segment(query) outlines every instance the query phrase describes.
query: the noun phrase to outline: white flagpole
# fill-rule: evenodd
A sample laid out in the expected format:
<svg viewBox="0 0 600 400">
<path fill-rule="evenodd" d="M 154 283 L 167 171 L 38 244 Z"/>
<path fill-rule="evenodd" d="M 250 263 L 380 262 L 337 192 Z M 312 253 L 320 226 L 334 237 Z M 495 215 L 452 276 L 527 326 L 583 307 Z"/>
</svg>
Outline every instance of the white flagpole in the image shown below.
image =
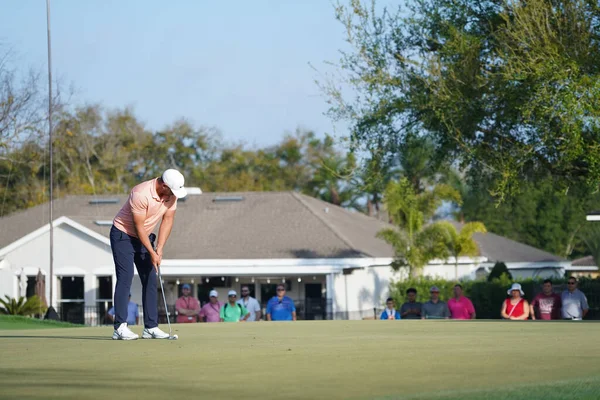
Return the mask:
<svg viewBox="0 0 600 400">
<path fill-rule="evenodd" d="M 50 295 L 49 308 L 53 307 L 54 301 L 53 293 L 54 291 L 53 258 L 53 246 L 54 242 L 53 229 L 53 153 L 52 116 L 53 112 L 52 105 L 52 78 L 51 55 L 51 41 L 50 18 L 50 0 L 46 0 L 47 10 L 47 34 L 48 68 L 49 101 L 48 103 L 49 137 L 49 201 L 50 243 L 49 266 L 49 291 Z"/>
</svg>

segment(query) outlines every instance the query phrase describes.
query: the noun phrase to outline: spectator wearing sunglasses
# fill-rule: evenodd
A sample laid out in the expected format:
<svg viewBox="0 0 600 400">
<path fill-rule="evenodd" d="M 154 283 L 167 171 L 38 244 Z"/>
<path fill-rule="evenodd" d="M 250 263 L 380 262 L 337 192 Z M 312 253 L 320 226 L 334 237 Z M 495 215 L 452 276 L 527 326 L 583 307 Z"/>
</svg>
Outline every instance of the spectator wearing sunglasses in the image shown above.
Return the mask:
<svg viewBox="0 0 600 400">
<path fill-rule="evenodd" d="M 250 291 L 248 286 L 241 286 L 241 294 L 242 298 L 238 300 L 238 304 L 240 304 L 246 308 L 249 311 L 250 315 L 247 321 L 251 322 L 252 321 L 260 321 L 262 315 L 260 303 L 254 298 L 250 296 Z"/>
<path fill-rule="evenodd" d="M 220 311 L 220 322 L 238 322 L 240 321 L 245 322 L 249 318 L 250 314 L 245 307 L 237 302 L 237 294 L 235 290 L 230 290 L 228 294 L 228 302 L 224 304 Z"/>
<path fill-rule="evenodd" d="M 588 312 L 589 308 L 586 296 L 577 287 L 577 279 L 571 276 L 568 280 L 568 290 L 564 291 L 561 296 L 562 304 L 562 318 L 569 320 L 580 320 L 584 318 Z"/>
<path fill-rule="evenodd" d="M 270 299 L 267 304 L 266 315 L 267 321 L 296 321 L 296 309 L 293 300 L 289 297 L 285 295 L 286 290 L 284 285 L 278 285 L 276 291 L 277 291 L 277 295 Z"/>
</svg>

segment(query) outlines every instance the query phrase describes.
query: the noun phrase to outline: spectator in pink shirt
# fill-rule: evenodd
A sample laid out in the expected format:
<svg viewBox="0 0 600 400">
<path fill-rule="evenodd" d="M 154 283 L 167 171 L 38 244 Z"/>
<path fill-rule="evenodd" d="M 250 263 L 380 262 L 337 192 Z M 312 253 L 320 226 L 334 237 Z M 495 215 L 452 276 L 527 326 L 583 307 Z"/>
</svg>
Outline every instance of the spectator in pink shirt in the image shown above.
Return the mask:
<svg viewBox="0 0 600 400">
<path fill-rule="evenodd" d="M 222 304 L 218 300 L 218 295 L 217 291 L 213 290 L 209 294 L 210 299 L 209 303 L 205 304 L 201 309 L 199 314 L 201 321 L 209 323 L 210 322 L 220 322 L 220 311 Z"/>
<path fill-rule="evenodd" d="M 454 297 L 448 300 L 448 303 L 447 303 L 452 319 L 461 319 L 466 320 L 471 319 L 475 319 L 476 316 L 474 307 L 470 299 L 464 296 L 463 295 L 462 287 L 459 283 L 454 286 Z"/>
<path fill-rule="evenodd" d="M 182 295 L 176 302 L 177 317 L 176 322 L 179 323 L 194 323 L 198 322 L 198 316 L 200 312 L 200 305 L 197 299 L 191 296 L 191 286 L 188 284 L 184 284 L 182 288 Z"/>
</svg>

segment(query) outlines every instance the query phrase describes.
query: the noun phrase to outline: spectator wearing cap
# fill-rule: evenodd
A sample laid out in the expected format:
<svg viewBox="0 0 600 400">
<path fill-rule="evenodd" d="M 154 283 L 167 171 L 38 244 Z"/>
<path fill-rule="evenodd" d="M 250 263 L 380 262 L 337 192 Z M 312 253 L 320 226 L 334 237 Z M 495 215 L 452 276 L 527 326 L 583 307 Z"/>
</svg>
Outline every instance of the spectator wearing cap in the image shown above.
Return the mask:
<svg viewBox="0 0 600 400">
<path fill-rule="evenodd" d="M 463 320 L 475 319 L 476 315 L 474 307 L 470 299 L 464 296 L 463 293 L 462 287 L 460 284 L 456 284 L 453 289 L 454 293 L 454 297 L 449 300 L 447 304 L 452 319 Z"/>
<path fill-rule="evenodd" d="M 176 323 L 194 323 L 198 322 L 198 315 L 200 312 L 200 305 L 198 300 L 192 296 L 190 296 L 191 292 L 191 286 L 188 284 L 184 284 L 182 288 L 182 295 L 176 302 L 176 309 L 177 313 Z"/>
<path fill-rule="evenodd" d="M 285 295 L 286 290 L 284 285 L 281 284 L 276 287 L 277 295 L 270 299 L 267 304 L 266 315 L 267 321 L 296 321 L 296 309 L 293 300 L 289 297 Z"/>
<path fill-rule="evenodd" d="M 238 304 L 242 305 L 247 309 L 250 314 L 249 318 L 246 320 L 249 322 L 256 321 L 260 321 L 262 314 L 261 307 L 258 301 L 254 298 L 250 296 L 250 291 L 248 286 L 241 286 L 241 294 L 242 298 L 238 300 Z"/>
<path fill-rule="evenodd" d="M 408 301 L 404 303 L 401 307 L 400 312 L 402 318 L 407 319 L 421 319 L 421 313 L 422 303 L 416 302 L 417 290 L 414 288 L 409 288 L 406 292 L 407 297 Z"/>
<path fill-rule="evenodd" d="M 447 304 L 439 299 L 439 289 L 435 286 L 430 287 L 430 295 L 431 297 L 429 301 L 423 304 L 422 308 L 421 319 L 448 319 L 450 316 L 450 312 L 448 308 Z"/>
<path fill-rule="evenodd" d="M 209 323 L 214 322 L 220 322 L 220 312 L 222 305 L 218 299 L 218 294 L 216 290 L 211 290 L 209 294 L 209 302 L 202 307 L 199 314 L 201 321 Z"/>
<path fill-rule="evenodd" d="M 237 322 L 241 321 L 244 322 L 248 320 L 250 314 L 246 308 L 242 305 L 237 302 L 237 294 L 235 290 L 230 290 L 228 294 L 228 302 L 221 308 L 220 315 L 220 322 Z"/>
<path fill-rule="evenodd" d="M 391 297 L 386 300 L 386 308 L 382 313 L 380 317 L 381 320 L 400 320 L 401 316 L 399 311 L 395 309 L 395 304 L 394 300 Z"/>
<path fill-rule="evenodd" d="M 507 294 L 511 296 L 502 303 L 501 314 L 502 318 L 513 320 L 528 320 L 530 310 L 528 302 L 524 297 L 524 293 L 519 283 L 513 283 L 510 289 L 507 290 Z"/>
<path fill-rule="evenodd" d="M 589 308 L 587 299 L 584 293 L 577 288 L 577 279 L 571 276 L 568 280 L 568 289 L 561 294 L 562 306 L 562 318 L 569 320 L 581 320 L 587 315 Z"/>
<path fill-rule="evenodd" d="M 135 325 L 139 324 L 139 308 L 137 303 L 131 301 L 131 293 L 129 293 L 129 299 L 127 313 L 127 319 L 126 321 L 128 326 Z M 108 312 L 108 318 L 112 324 L 114 320 L 115 311 L 114 307 L 111 307 Z"/>
</svg>

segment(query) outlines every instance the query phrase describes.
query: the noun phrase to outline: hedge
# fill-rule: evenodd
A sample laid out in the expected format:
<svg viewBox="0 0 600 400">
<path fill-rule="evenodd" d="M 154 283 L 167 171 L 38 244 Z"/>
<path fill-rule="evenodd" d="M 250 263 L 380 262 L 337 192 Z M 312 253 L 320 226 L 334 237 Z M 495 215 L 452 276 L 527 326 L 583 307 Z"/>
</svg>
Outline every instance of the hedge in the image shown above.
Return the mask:
<svg viewBox="0 0 600 400">
<path fill-rule="evenodd" d="M 474 305 L 477 319 L 501 319 L 500 312 L 502 302 L 507 298 L 507 291 L 514 282 L 520 283 L 525 294 L 525 298 L 530 302 L 541 290 L 543 279 L 512 280 L 503 275 L 502 277 L 491 281 L 483 280 L 466 281 L 460 282 L 463 288 L 464 295 L 470 298 Z M 444 302 L 453 296 L 453 291 L 456 281 L 449 281 L 440 279 L 424 278 L 413 278 L 403 281 L 393 282 L 390 289 L 390 294 L 395 300 L 398 307 L 406 301 L 406 289 L 411 288 L 417 289 L 417 301 L 424 302 L 428 301 L 430 297 L 429 291 L 432 286 L 437 286 L 440 291 L 440 297 Z M 600 304 L 598 300 L 600 292 L 600 279 L 579 278 L 579 288 L 586 294 L 590 308 L 589 319 L 600 317 Z M 560 293 L 566 285 L 567 278 L 551 279 L 556 292 Z"/>
</svg>

